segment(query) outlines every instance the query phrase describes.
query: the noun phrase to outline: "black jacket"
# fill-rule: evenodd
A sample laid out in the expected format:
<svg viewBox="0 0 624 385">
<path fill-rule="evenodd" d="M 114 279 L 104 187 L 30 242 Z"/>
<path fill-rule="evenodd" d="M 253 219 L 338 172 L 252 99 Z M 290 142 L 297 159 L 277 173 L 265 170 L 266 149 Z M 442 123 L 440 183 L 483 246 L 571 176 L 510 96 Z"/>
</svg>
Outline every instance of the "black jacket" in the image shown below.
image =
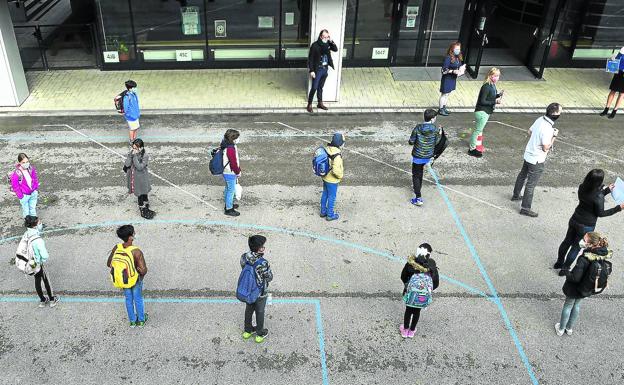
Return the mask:
<svg viewBox="0 0 624 385">
<path fill-rule="evenodd" d="M 604 205 L 605 195 L 608 195 L 612 191 L 607 187 L 596 192 L 582 192 L 579 186 L 578 195 L 579 203 L 574 212 L 572 219 L 587 226 L 595 226 L 598 217 L 604 217 L 609 216 L 621 211 L 621 207 L 619 205 L 607 210 L 604 210 Z"/>
<path fill-rule="evenodd" d="M 406 288 L 412 276 L 413 275 L 418 273 L 429 272 L 431 275 L 433 283 L 433 291 L 439 286 L 439 274 L 437 266 L 435 260 L 431 258 L 426 258 L 421 256 L 417 257 L 411 255 L 408 257 L 408 261 L 405 265 L 401 273 L 401 280 L 404 285 L 403 294 L 405 294 Z"/>
<path fill-rule="evenodd" d="M 611 258 L 611 251 L 606 248 L 598 248 L 596 249 L 585 249 L 582 255 L 578 258 L 575 266 L 566 276 L 566 280 L 562 288 L 563 292 L 566 296 L 572 298 L 583 298 L 588 297 L 594 293 L 590 288 L 583 287 L 583 280 L 588 269 L 593 261 Z"/>
<path fill-rule="evenodd" d="M 502 95 L 497 92 L 495 85 L 484 83 L 481 88 L 479 94 L 475 109 L 475 111 L 483 111 L 489 114 L 493 113 L 496 103 L 496 99 Z"/>
<path fill-rule="evenodd" d="M 323 53 L 321 44 L 318 39 L 310 46 L 308 60 L 308 66 L 309 72 L 316 72 L 321 65 L 321 58 Z M 328 41 L 328 49 L 326 53 L 328 58 L 328 65 L 332 68 L 334 68 L 333 61 L 330 51 L 337 52 L 338 50 L 337 45 L 332 41 Z"/>
</svg>

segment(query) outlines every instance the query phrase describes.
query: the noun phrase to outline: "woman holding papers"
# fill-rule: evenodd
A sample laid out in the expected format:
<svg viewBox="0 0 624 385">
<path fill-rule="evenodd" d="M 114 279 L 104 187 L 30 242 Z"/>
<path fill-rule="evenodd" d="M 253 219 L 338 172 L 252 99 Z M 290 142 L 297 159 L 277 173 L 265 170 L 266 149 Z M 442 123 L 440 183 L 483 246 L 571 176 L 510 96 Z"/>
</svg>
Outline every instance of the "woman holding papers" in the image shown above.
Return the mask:
<svg viewBox="0 0 624 385">
<path fill-rule="evenodd" d="M 441 69 L 442 77 L 441 76 L 440 92 L 439 107 L 438 114 L 444 116 L 448 116 L 449 112 L 446 108 L 446 106 L 450 93 L 456 89 L 456 84 L 458 76 L 462 76 L 465 72 L 466 65 L 463 62 L 463 57 L 461 53 L 461 42 L 454 42 L 449 47 Z"/>
<path fill-rule="evenodd" d="M 579 187 L 578 192 L 579 203 L 569 221 L 567 233 L 559 248 L 557 262 L 552 266 L 556 269 L 561 269 L 558 276 L 565 276 L 567 272 L 578 255 L 580 250 L 579 242 L 582 240 L 585 234 L 594 230 L 598 217 L 604 217 L 612 215 L 624 209 L 624 203 L 607 210 L 604 209 L 604 204 L 605 196 L 611 193 L 615 187 L 612 183 L 609 187 L 603 187 L 604 175 L 604 171 L 600 169 L 593 169 L 586 176 L 583 182 Z"/>
</svg>

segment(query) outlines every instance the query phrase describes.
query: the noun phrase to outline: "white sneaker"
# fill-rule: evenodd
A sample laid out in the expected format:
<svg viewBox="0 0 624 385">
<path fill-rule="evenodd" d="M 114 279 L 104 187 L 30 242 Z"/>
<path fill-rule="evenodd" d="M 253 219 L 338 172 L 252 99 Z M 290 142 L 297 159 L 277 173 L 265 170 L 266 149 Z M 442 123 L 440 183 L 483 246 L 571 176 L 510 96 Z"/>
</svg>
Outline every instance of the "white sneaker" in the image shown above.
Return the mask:
<svg viewBox="0 0 624 385">
<path fill-rule="evenodd" d="M 52 308 L 56 306 L 60 300 L 60 298 L 58 295 L 53 298 L 55 299 L 49 302 L 50 303 L 50 307 Z"/>
<path fill-rule="evenodd" d="M 573 330 L 571 329 L 565 329 L 565 333 L 570 336 L 573 334 Z"/>
<path fill-rule="evenodd" d="M 40 302 L 38 306 L 38 308 L 45 308 L 46 306 L 49 302 L 47 299 L 46 301 Z"/>
<path fill-rule="evenodd" d="M 562 336 L 564 334 L 564 330 L 562 329 L 560 329 L 560 323 L 556 323 L 555 325 L 555 329 L 556 333 L 558 336 Z"/>
</svg>

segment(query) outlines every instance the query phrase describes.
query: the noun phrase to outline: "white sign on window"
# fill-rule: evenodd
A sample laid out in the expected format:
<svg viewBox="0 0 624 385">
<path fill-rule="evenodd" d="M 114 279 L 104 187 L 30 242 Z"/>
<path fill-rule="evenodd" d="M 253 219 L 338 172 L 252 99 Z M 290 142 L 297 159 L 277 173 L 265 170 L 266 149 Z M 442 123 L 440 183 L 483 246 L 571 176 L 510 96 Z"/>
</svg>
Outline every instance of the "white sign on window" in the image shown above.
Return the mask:
<svg viewBox="0 0 624 385">
<path fill-rule="evenodd" d="M 176 61 L 192 61 L 192 54 L 191 50 L 177 50 L 175 51 L 176 55 Z"/>
<path fill-rule="evenodd" d="M 104 51 L 103 54 L 104 62 L 107 63 L 119 63 L 119 56 L 118 51 Z"/>
<path fill-rule="evenodd" d="M 406 24 L 406 28 L 415 28 L 416 24 L 416 17 L 412 16 L 408 16 L 407 19 Z"/>
<path fill-rule="evenodd" d="M 408 6 L 406 10 L 406 15 L 409 16 L 418 16 L 419 14 L 419 6 Z"/>
<path fill-rule="evenodd" d="M 215 37 L 219 38 L 223 38 L 227 37 L 226 26 L 226 20 L 216 20 L 214 21 Z"/>
<path fill-rule="evenodd" d="M 372 59 L 388 59 L 389 49 L 388 47 L 381 47 L 379 48 L 373 48 L 372 53 Z"/>
<path fill-rule="evenodd" d="M 294 13 L 292 12 L 286 12 L 285 15 L 285 25 L 289 26 L 294 25 Z"/>
</svg>

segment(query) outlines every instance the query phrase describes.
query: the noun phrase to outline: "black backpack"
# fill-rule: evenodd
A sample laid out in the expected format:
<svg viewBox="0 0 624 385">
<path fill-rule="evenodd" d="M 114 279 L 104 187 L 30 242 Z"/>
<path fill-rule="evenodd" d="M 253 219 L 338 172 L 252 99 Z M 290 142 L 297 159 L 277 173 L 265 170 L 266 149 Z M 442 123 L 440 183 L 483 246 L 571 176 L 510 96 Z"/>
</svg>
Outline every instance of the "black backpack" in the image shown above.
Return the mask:
<svg viewBox="0 0 624 385">
<path fill-rule="evenodd" d="M 612 271 L 612 264 L 610 261 L 602 260 L 593 260 L 590 264 L 586 271 L 584 276 L 579 285 L 579 291 L 583 296 L 588 296 L 602 293 L 606 288 L 608 284 L 608 278 Z"/>
<path fill-rule="evenodd" d="M 118 113 L 123 114 L 125 113 L 124 108 L 123 102 L 126 95 L 128 91 L 126 90 L 117 95 L 114 99 L 114 104 L 116 109 Z"/>
</svg>

